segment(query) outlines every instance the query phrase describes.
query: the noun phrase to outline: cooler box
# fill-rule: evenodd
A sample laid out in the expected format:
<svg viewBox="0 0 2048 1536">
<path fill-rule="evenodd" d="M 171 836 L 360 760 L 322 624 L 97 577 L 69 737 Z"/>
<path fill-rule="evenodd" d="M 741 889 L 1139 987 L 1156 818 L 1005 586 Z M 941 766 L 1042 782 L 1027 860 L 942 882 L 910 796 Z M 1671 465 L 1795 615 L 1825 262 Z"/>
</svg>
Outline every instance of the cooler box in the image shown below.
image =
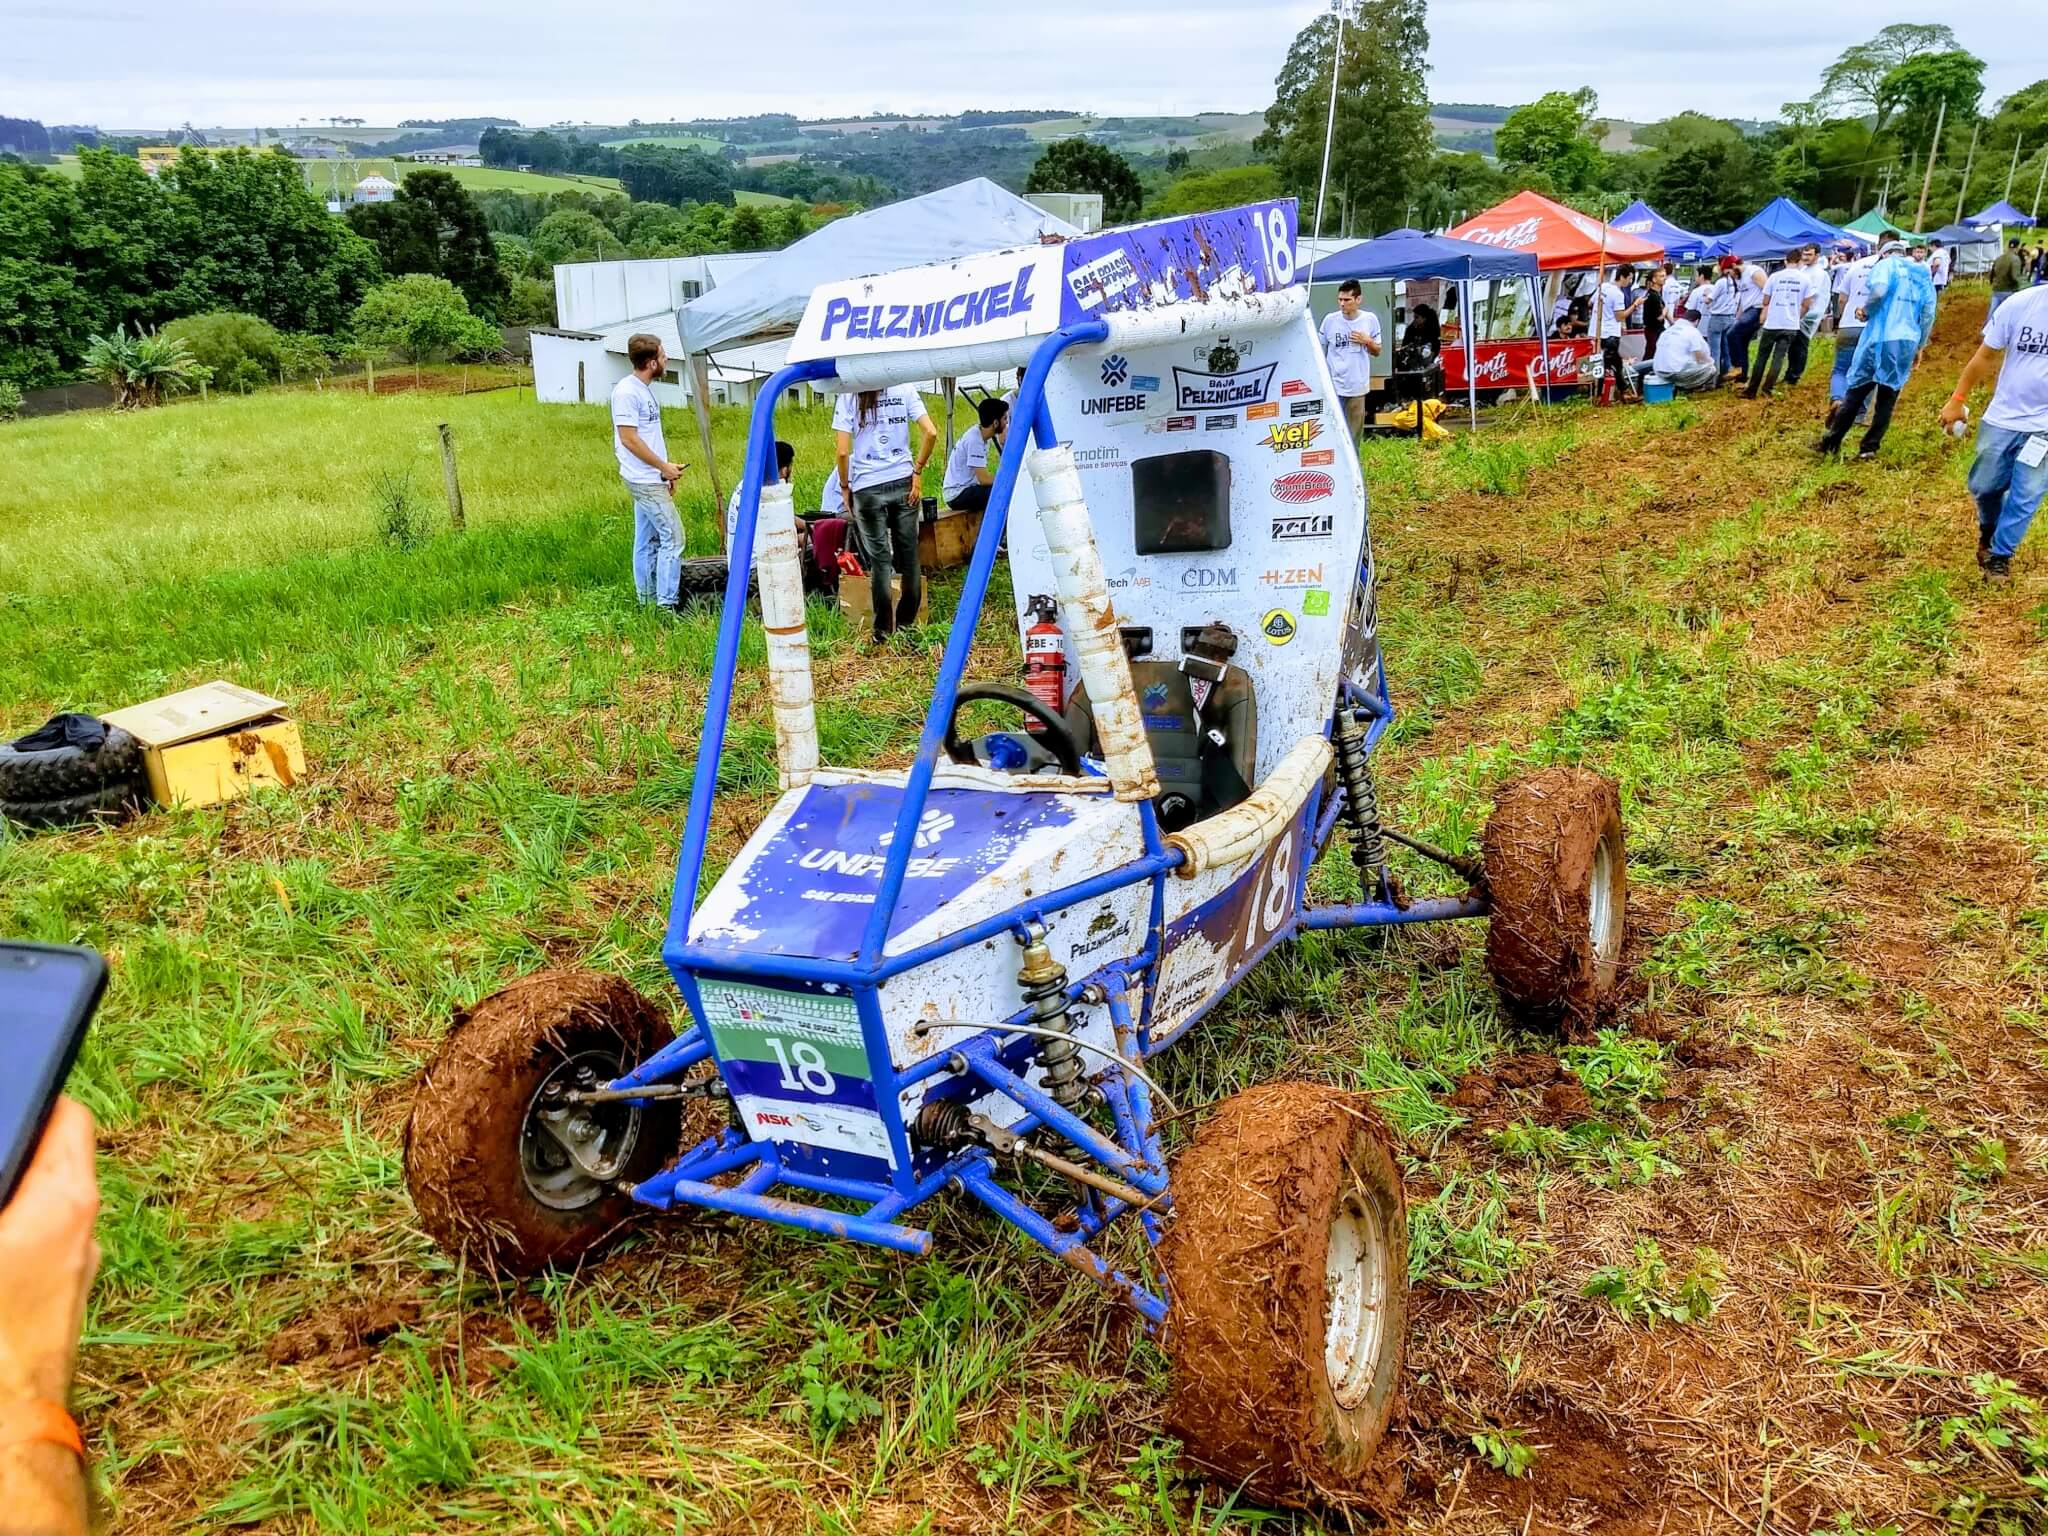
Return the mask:
<svg viewBox="0 0 2048 1536">
<path fill-rule="evenodd" d="M 1649 375 L 1642 380 L 1642 392 L 1645 403 L 1664 403 L 1672 401 L 1675 397 L 1675 388 L 1671 383 L 1654 375 Z"/>
</svg>

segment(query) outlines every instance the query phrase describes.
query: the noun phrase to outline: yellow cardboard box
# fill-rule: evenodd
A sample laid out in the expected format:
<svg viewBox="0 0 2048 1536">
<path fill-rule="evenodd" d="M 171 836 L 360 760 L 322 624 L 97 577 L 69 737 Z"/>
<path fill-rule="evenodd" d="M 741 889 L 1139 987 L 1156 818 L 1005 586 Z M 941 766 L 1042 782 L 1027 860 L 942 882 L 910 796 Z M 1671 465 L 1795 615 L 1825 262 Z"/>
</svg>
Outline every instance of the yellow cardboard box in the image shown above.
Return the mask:
<svg viewBox="0 0 2048 1536">
<path fill-rule="evenodd" d="M 160 804 L 202 807 L 238 799 L 261 784 L 295 785 L 307 771 L 298 725 L 284 715 L 284 702 L 220 679 L 172 695 L 103 715 L 105 723 L 128 731 L 143 744 L 151 793 Z"/>
</svg>

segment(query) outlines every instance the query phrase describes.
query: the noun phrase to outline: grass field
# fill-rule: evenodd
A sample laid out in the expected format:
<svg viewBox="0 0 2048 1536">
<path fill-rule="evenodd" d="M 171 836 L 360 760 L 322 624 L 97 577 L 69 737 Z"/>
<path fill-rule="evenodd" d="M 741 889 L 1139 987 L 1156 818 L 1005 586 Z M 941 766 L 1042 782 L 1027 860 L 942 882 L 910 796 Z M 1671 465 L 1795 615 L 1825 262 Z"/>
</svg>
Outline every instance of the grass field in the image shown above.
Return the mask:
<svg viewBox="0 0 2048 1536">
<path fill-rule="evenodd" d="M 936 1256 L 916 1263 L 703 1219 L 653 1226 L 583 1273 L 497 1291 L 435 1253 L 415 1229 L 398 1162 L 409 1082 L 458 1005 L 543 964 L 596 965 L 670 998 L 658 959 L 715 621 L 639 609 L 626 582 L 627 522 L 598 409 L 538 406 L 514 393 L 442 400 L 266 395 L 126 417 L 57 417 L 0 426 L 0 720 L 26 728 L 57 707 L 105 708 L 221 674 L 290 698 L 305 724 L 311 781 L 226 810 L 152 814 L 116 831 L 0 838 L 0 931 L 104 947 L 117 978 L 73 1082 L 102 1122 L 105 1257 L 81 1368 L 81 1412 L 118 1530 L 1292 1533 L 1317 1522 L 1250 1509 L 1189 1473 L 1159 1429 L 1165 1364 L 1100 1296 L 958 1206 L 938 1213 Z M 1393 1529 L 1433 1533 L 2039 1531 L 2048 1520 L 2048 1093 L 2048 666 L 2048 577 L 2030 549 L 2010 590 L 1986 592 L 1972 567 L 1963 463 L 1931 423 L 1984 302 L 1961 288 L 1876 465 L 1811 458 L 1818 376 L 1771 407 L 1723 397 L 1639 410 L 1503 415 L 1476 441 L 1368 446 L 1389 678 L 1402 715 L 1382 761 L 1395 824 L 1469 847 L 1494 784 L 1529 763 L 1585 761 L 1623 784 L 1637 981 L 1611 1031 L 1570 1048 L 1514 1028 L 1485 984 L 1476 928 L 1315 939 L 1269 960 L 1164 1066 L 1176 1102 L 1198 1106 L 1252 1080 L 1299 1075 L 1370 1090 L 1404 1141 L 1417 1310 L 1399 1430 L 1409 1489 Z M 812 609 L 827 756 L 901 763 L 912 745 L 956 585 L 943 581 L 919 644 L 874 656 L 818 605 Z M 404 549 L 377 539 L 368 478 L 396 466 L 436 500 L 431 422 L 448 419 L 463 453 L 472 527 Z M 734 725 L 743 761 L 714 818 L 719 863 L 770 803 L 763 690 L 743 690 Z M 796 417 L 800 499 L 815 496 L 825 421 Z M 1017 637 L 990 623 L 972 674 L 1013 677 Z M 710 488 L 694 473 L 685 500 L 694 536 L 710 524 Z"/>
<path fill-rule="evenodd" d="M 694 149 L 715 154 L 722 148 L 722 141 L 707 136 L 682 134 L 639 134 L 605 140 L 606 147 L 617 148 L 632 144 L 642 144 L 683 149 Z"/>
<path fill-rule="evenodd" d="M 374 173 L 401 183 L 405 174 L 417 169 L 443 169 L 472 190 L 506 190 L 541 193 L 581 189 L 621 194 L 622 188 L 616 178 L 565 174 L 553 175 L 490 167 L 426 166 L 412 162 L 373 157 L 298 161 L 308 185 L 321 194 L 329 192 L 331 183 L 345 196 L 356 182 Z M 59 156 L 53 169 L 74 179 L 81 173 L 77 156 Z"/>
</svg>

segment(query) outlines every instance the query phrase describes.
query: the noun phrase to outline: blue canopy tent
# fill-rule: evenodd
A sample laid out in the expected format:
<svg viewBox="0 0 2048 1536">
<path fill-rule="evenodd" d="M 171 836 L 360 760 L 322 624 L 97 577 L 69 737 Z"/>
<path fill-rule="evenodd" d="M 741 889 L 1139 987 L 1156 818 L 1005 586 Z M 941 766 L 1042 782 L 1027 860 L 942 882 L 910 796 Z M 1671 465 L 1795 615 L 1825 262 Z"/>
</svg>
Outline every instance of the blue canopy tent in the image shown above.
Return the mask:
<svg viewBox="0 0 2048 1536">
<path fill-rule="evenodd" d="M 1476 427 L 1476 368 L 1471 365 L 1473 342 L 1470 289 L 1475 281 L 1527 279 L 1531 286 L 1532 312 L 1540 316 L 1539 263 L 1536 254 L 1406 228 L 1402 228 L 1316 261 L 1312 271 L 1313 281 L 1340 281 L 1346 279 L 1443 279 L 1459 282 L 1461 330 L 1467 349 L 1468 410 Z M 1546 378 L 1548 362 L 1546 337 L 1544 346 Z"/>
<path fill-rule="evenodd" d="M 1615 229 L 1662 244 L 1668 259 L 1674 263 L 1689 264 L 1711 259 L 1721 254 L 1721 242 L 1717 237 L 1695 233 L 1672 224 L 1639 198 L 1609 221 Z"/>
<path fill-rule="evenodd" d="M 1724 253 L 1755 261 L 1782 259 L 1810 241 L 1825 246 L 1844 240 L 1844 232 L 1838 227 L 1822 222 L 1787 198 L 1778 197 L 1741 226 L 1719 239 Z"/>
<path fill-rule="evenodd" d="M 2001 199 L 1961 222 L 1974 227 L 2004 226 L 2034 227 L 2037 220 L 2018 209 L 2008 201 Z"/>
</svg>

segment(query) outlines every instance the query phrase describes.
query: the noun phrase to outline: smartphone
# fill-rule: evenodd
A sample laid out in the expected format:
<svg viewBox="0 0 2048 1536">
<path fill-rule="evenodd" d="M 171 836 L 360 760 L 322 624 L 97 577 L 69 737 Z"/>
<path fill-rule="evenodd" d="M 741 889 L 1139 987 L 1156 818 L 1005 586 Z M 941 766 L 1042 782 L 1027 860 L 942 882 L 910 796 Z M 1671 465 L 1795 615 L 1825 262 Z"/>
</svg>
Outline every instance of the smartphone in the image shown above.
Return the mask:
<svg viewBox="0 0 2048 1536">
<path fill-rule="evenodd" d="M 91 949 L 0 941 L 0 1080 L 0 1206 L 10 1199 L 41 1138 L 45 1124 L 78 1053 L 87 1024 L 99 1002 L 108 980 L 103 957 Z"/>
</svg>

